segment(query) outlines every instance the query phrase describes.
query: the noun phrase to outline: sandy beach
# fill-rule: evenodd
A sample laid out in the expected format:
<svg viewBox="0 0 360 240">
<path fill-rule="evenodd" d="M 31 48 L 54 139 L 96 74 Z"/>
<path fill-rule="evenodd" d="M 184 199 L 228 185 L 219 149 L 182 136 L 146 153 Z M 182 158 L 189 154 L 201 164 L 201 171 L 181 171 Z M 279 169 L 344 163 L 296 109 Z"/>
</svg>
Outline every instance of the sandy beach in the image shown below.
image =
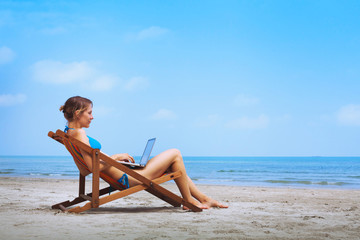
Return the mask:
<svg viewBox="0 0 360 240">
<path fill-rule="evenodd" d="M 360 208 L 358 204 L 360 197 L 360 190 L 299 189 L 227 186 L 217 186 L 199 185 L 201 190 L 212 197 L 228 204 L 229 209 L 212 209 L 197 213 L 185 211 L 180 208 L 175 208 L 143 191 L 104 205 L 98 209 L 85 212 L 80 214 L 64 213 L 58 210 L 52 210 L 50 205 L 75 197 L 77 193 L 77 180 L 21 178 L 0 178 L 0 188 L 1 192 L 0 201 L 1 206 L 0 215 L 0 239 L 177 239 L 360 239 Z M 174 183 L 167 183 L 162 185 L 178 194 L 177 188 Z"/>
</svg>

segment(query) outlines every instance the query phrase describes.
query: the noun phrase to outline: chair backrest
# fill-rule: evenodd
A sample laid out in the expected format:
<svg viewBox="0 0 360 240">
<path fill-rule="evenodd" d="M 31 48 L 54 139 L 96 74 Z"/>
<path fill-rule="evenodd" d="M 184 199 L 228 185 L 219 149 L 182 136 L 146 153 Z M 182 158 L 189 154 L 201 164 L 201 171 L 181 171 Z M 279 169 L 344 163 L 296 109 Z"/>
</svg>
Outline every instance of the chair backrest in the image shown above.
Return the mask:
<svg viewBox="0 0 360 240">
<path fill-rule="evenodd" d="M 79 148 L 68 140 L 64 139 L 63 142 L 67 150 L 69 151 L 73 158 L 75 163 L 77 166 L 80 172 L 83 176 L 86 176 L 92 173 L 85 162 L 83 157 Z M 115 188 L 119 190 L 127 189 L 126 188 L 126 186 L 121 183 L 118 182 L 111 177 L 106 174 L 102 172 L 100 172 L 100 177 L 105 181 Z"/>
<path fill-rule="evenodd" d="M 78 168 L 80 172 L 83 176 L 86 176 L 90 174 L 91 172 L 88 167 L 82 155 L 80 150 L 77 146 L 73 144 L 69 141 L 65 139 L 64 138 L 63 142 L 66 148 L 72 156 L 74 160 L 74 161 Z"/>
</svg>

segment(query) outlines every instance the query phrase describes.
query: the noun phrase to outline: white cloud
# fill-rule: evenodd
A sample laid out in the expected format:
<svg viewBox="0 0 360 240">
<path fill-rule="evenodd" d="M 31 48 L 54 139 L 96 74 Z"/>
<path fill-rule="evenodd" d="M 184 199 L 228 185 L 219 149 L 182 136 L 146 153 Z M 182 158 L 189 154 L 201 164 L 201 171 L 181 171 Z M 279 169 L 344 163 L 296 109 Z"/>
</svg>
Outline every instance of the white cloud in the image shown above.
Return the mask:
<svg viewBox="0 0 360 240">
<path fill-rule="evenodd" d="M 128 91 L 133 91 L 145 89 L 149 86 L 149 82 L 146 78 L 142 77 L 133 77 L 125 84 L 124 88 Z"/>
<path fill-rule="evenodd" d="M 237 106 L 252 106 L 256 105 L 261 101 L 257 98 L 242 94 L 238 94 L 234 99 L 234 104 Z"/>
<path fill-rule="evenodd" d="M 9 48 L 4 46 L 0 48 L 0 64 L 3 64 L 11 62 L 15 57 L 15 53 Z"/>
<path fill-rule="evenodd" d="M 106 91 L 110 90 L 115 84 L 118 80 L 115 76 L 108 75 L 103 73 L 99 71 L 93 66 L 89 63 L 85 61 L 77 62 L 64 63 L 59 61 L 47 60 L 43 60 L 35 63 L 30 67 L 32 78 L 36 81 L 51 84 L 70 84 L 77 83 L 85 89 L 96 91 Z"/>
<path fill-rule="evenodd" d="M 337 113 L 337 119 L 339 123 L 343 125 L 354 126 L 360 126 L 360 105 L 350 104 L 340 108 L 340 109 Z"/>
<path fill-rule="evenodd" d="M 32 74 L 34 80 L 41 82 L 57 84 L 65 84 L 84 81 L 89 78 L 94 72 L 94 71 L 87 62 L 83 61 L 84 62 L 79 62 L 63 63 L 59 61 L 47 60 L 43 60 L 37 62 L 31 66 Z"/>
<path fill-rule="evenodd" d="M 173 111 L 165 109 L 159 109 L 156 113 L 151 116 L 151 119 L 156 120 L 172 120 L 177 118 L 176 114 Z"/>
<path fill-rule="evenodd" d="M 151 26 L 151 27 L 144 29 L 136 33 L 129 34 L 127 37 L 127 40 L 135 40 L 139 41 L 143 40 L 152 39 L 158 38 L 164 35 L 169 32 L 169 30 L 165 28 L 163 28 L 156 26 Z"/>
<path fill-rule="evenodd" d="M 17 95 L 9 94 L 2 94 L 4 95 L 0 95 L 0 106 L 11 106 L 23 103 L 25 102 L 27 98 L 26 95 L 22 94 L 15 94 Z"/>
<path fill-rule="evenodd" d="M 244 117 L 232 120 L 228 122 L 225 126 L 232 129 L 263 129 L 267 127 L 269 123 L 269 118 L 265 115 L 263 114 L 256 118 L 254 118 Z"/>
</svg>

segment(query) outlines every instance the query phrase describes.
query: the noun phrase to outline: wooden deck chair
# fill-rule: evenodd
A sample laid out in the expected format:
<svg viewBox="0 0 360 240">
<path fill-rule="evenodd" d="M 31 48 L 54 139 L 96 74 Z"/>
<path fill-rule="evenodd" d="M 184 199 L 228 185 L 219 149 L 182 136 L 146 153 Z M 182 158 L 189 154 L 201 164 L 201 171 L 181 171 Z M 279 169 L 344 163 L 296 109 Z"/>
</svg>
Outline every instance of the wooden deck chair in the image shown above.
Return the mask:
<svg viewBox="0 0 360 240">
<path fill-rule="evenodd" d="M 167 202 L 175 207 L 179 207 L 183 205 L 195 212 L 199 212 L 203 210 L 201 209 L 159 185 L 160 184 L 177 178 L 181 176 L 181 172 L 178 171 L 164 175 L 156 179 L 152 180 L 145 177 L 133 170 L 105 155 L 98 149 L 91 148 L 90 146 L 74 138 L 60 130 L 58 130 L 54 134 L 51 130 L 48 134 L 48 136 L 65 145 L 72 156 L 79 170 L 79 195 L 71 201 L 66 201 L 53 205 L 51 209 L 61 209 L 62 211 L 79 213 L 94 208 L 98 208 L 99 206 L 109 202 L 137 192 L 144 190 Z M 132 177 L 143 183 L 126 189 L 113 178 L 99 171 L 100 159 L 112 166 L 117 168 Z M 92 193 L 85 194 L 85 178 L 88 174 L 92 173 Z M 80 149 L 88 153 L 92 156 L 92 163 L 93 169 L 88 168 L 81 154 Z M 99 189 L 100 179 L 101 178 L 111 185 L 110 187 Z M 81 203 L 86 202 L 83 206 L 70 207 Z M 110 195 L 102 196 L 116 190 L 117 192 Z"/>
</svg>

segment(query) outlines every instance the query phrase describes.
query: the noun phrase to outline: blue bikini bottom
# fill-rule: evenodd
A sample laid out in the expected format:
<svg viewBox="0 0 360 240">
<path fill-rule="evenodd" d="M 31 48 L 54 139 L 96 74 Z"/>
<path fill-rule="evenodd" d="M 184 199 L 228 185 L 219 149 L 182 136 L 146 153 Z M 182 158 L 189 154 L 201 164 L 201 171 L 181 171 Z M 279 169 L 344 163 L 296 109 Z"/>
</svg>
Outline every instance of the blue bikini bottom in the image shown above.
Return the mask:
<svg viewBox="0 0 360 240">
<path fill-rule="evenodd" d="M 122 185 L 125 186 L 125 189 L 129 188 L 129 184 L 128 177 L 126 173 L 124 173 L 122 177 L 116 182 L 118 182 Z"/>
</svg>

